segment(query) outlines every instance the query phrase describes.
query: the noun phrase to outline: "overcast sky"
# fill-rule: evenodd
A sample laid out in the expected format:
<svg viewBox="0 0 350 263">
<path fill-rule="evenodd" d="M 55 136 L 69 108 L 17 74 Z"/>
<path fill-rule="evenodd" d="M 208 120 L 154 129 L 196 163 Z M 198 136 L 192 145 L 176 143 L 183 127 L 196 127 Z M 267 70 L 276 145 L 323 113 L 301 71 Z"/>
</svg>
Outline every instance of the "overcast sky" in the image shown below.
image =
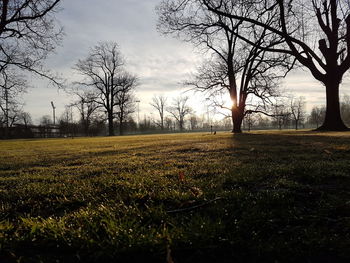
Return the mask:
<svg viewBox="0 0 350 263">
<path fill-rule="evenodd" d="M 156 29 L 157 17 L 155 11 L 155 7 L 161 0 L 62 0 L 62 10 L 56 15 L 64 28 L 65 34 L 64 40 L 61 46 L 57 48 L 56 54 L 51 56 L 47 62 L 48 68 L 58 72 L 64 76 L 69 83 L 78 77 L 72 69 L 77 60 L 86 56 L 90 48 L 101 41 L 115 41 L 119 44 L 121 52 L 125 56 L 128 70 L 137 75 L 141 81 L 137 91 L 137 96 L 140 100 L 140 115 L 151 113 L 152 109 L 149 105 L 150 100 L 154 94 L 164 94 L 171 98 L 181 94 L 184 90 L 180 83 L 190 75 L 200 63 L 202 55 L 191 45 L 172 38 L 168 36 L 162 36 Z M 25 110 L 31 113 L 35 122 L 43 115 L 51 113 L 50 100 L 55 102 L 58 116 L 63 112 L 64 106 L 74 100 L 62 91 L 48 87 L 45 81 L 32 80 L 33 86 L 25 96 Z M 309 110 L 312 105 L 325 103 L 324 88 L 310 76 L 309 72 L 294 72 L 288 76 L 283 85 L 297 96 L 302 95 L 306 97 Z M 204 111 L 203 102 L 203 96 L 190 94 L 191 103 L 198 114 Z M 341 93 L 350 93 L 348 77 L 343 85 Z"/>
</svg>

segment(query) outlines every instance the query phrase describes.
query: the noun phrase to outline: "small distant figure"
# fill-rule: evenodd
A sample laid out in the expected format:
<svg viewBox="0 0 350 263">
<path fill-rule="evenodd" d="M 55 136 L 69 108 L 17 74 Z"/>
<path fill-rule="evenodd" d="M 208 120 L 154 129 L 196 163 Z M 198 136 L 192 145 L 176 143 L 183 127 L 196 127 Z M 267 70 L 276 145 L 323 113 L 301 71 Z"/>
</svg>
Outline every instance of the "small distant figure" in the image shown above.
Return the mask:
<svg viewBox="0 0 350 263">
<path fill-rule="evenodd" d="M 211 130 L 211 134 L 213 134 L 213 126 L 212 125 L 210 126 Z"/>
</svg>

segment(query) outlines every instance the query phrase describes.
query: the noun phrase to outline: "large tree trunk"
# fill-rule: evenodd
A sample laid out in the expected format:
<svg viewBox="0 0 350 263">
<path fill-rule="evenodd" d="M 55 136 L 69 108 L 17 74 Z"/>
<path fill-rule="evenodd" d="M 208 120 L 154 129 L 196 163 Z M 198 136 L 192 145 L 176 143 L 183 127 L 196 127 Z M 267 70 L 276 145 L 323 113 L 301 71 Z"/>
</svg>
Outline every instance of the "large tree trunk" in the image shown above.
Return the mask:
<svg viewBox="0 0 350 263">
<path fill-rule="evenodd" d="M 82 119 L 81 123 L 85 136 L 89 136 L 88 131 L 88 124 L 86 119 Z"/>
<path fill-rule="evenodd" d="M 179 128 L 182 133 L 183 129 L 184 122 L 185 121 L 181 120 L 179 122 Z"/>
<path fill-rule="evenodd" d="M 86 120 L 86 124 L 85 131 L 86 136 L 87 136 L 91 135 L 89 134 L 90 122 L 87 118 Z"/>
<path fill-rule="evenodd" d="M 122 118 L 120 118 L 119 129 L 119 135 L 123 135 L 124 133 L 124 123 Z"/>
<path fill-rule="evenodd" d="M 113 117 L 113 113 L 111 112 L 109 113 L 108 114 L 108 134 L 109 136 L 113 136 L 115 135 L 114 132 Z"/>
<path fill-rule="evenodd" d="M 242 129 L 241 128 L 244 116 L 243 111 L 238 107 L 232 107 L 231 114 L 232 112 L 232 118 L 233 128 L 232 132 L 235 133 L 242 133 Z"/>
<path fill-rule="evenodd" d="M 282 121 L 280 120 L 278 120 L 278 124 L 279 130 L 282 130 Z"/>
<path fill-rule="evenodd" d="M 343 131 L 348 130 L 341 117 L 340 107 L 339 94 L 339 82 L 337 82 L 333 80 L 329 80 L 326 84 L 325 82 L 326 90 L 326 100 L 327 104 L 326 109 L 325 119 L 323 123 L 317 130 L 324 131 Z"/>
<path fill-rule="evenodd" d="M 123 125 L 124 127 L 122 120 L 119 125 L 119 135 L 123 135 L 124 133 L 124 129 Z"/>
</svg>

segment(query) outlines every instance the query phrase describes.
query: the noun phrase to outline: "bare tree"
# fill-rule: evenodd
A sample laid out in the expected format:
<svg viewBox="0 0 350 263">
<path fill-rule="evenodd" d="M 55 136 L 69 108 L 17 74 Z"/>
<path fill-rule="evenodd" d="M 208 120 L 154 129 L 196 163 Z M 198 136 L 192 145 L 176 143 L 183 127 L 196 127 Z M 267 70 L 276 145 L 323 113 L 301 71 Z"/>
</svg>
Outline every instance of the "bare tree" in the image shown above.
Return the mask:
<svg viewBox="0 0 350 263">
<path fill-rule="evenodd" d="M 271 47 L 264 42 L 260 43 L 256 43 L 251 40 L 251 36 L 237 32 L 237 36 L 248 43 L 261 49 L 273 52 L 291 55 L 303 66 L 309 69 L 314 78 L 322 83 L 326 89 L 326 116 L 323 124 L 318 130 L 348 130 L 342 120 L 340 112 L 339 91 L 339 87 L 344 75 L 350 67 L 350 3 L 346 0 L 312 0 L 308 1 L 300 0 L 268 0 L 246 1 L 210 0 L 201 0 L 208 9 L 219 15 L 232 19 L 237 23 L 241 23 L 248 27 L 258 27 L 269 32 L 269 34 L 278 36 L 284 42 L 277 46 Z M 237 9 L 244 10 L 250 14 L 247 15 L 232 11 Z M 231 2 L 236 4 L 233 8 L 227 9 Z"/>
<path fill-rule="evenodd" d="M 28 126 L 32 124 L 32 118 L 30 114 L 31 113 L 25 112 L 21 112 L 19 116 L 19 121 L 23 124 L 26 129 L 28 128 Z"/>
<path fill-rule="evenodd" d="M 71 104 L 67 104 L 69 105 L 66 105 L 63 112 L 58 120 L 59 131 L 61 135 L 69 136 L 73 137 L 76 136 L 76 132 L 78 131 L 78 124 L 75 122 L 74 117 L 73 110 L 75 107 L 75 105 Z M 53 131 L 52 129 L 51 132 Z"/>
<path fill-rule="evenodd" d="M 40 119 L 40 125 L 47 127 L 53 124 L 53 122 L 50 115 L 43 115 Z"/>
<path fill-rule="evenodd" d="M 252 128 L 257 121 L 252 114 L 253 113 L 248 113 L 244 121 L 245 126 L 248 131 L 250 132 Z"/>
<path fill-rule="evenodd" d="M 115 99 L 119 110 L 117 114 L 117 116 L 119 123 L 119 131 L 120 135 L 124 135 L 124 124 L 131 114 L 135 112 L 135 100 L 133 92 L 137 86 L 137 77 L 128 73 L 125 73 L 119 77 L 118 80 L 119 89 L 116 95 Z"/>
<path fill-rule="evenodd" d="M 163 34 L 173 34 L 203 47 L 209 50 L 213 53 L 214 60 L 205 61 L 194 80 L 185 83 L 199 90 L 206 92 L 208 97 L 213 99 L 218 93 L 227 92 L 230 96 L 232 104 L 230 108 L 233 126 L 233 132 L 240 133 L 243 119 L 247 112 L 247 106 L 246 101 L 249 96 L 255 96 L 264 104 L 269 101 L 270 97 L 275 95 L 279 77 L 283 77 L 293 64 L 288 58 L 288 54 L 274 55 L 255 46 L 263 43 L 271 47 L 280 44 L 280 36 L 271 37 L 266 30 L 256 27 L 252 27 L 253 32 L 248 31 L 241 22 L 212 11 L 200 0 L 174 1 L 165 1 L 158 7 L 159 19 L 159 28 Z M 255 45 L 249 45 L 238 37 L 238 32 L 252 35 Z M 234 8 L 234 1 L 226 1 L 226 8 L 244 16 L 244 10 Z M 253 113 L 253 109 L 249 107 L 249 114 Z M 260 106 L 259 112 L 263 111 Z M 216 105 L 223 108 L 223 105 Z"/>
<path fill-rule="evenodd" d="M 270 122 L 269 118 L 261 114 L 257 114 L 256 117 L 256 126 L 263 129 L 267 129 L 269 127 L 270 123 Z"/>
<path fill-rule="evenodd" d="M 290 117 L 291 113 L 290 114 L 290 109 L 288 106 L 288 102 L 284 101 L 286 100 L 278 99 L 274 104 L 272 107 L 271 111 L 272 113 L 270 116 L 273 118 L 275 123 L 279 130 L 282 130 L 282 128 L 287 126 L 288 125 L 290 121 Z"/>
<path fill-rule="evenodd" d="M 198 125 L 198 117 L 194 114 L 192 114 L 189 119 L 191 128 L 191 130 L 193 130 L 197 129 Z"/>
<path fill-rule="evenodd" d="M 19 74 L 12 68 L 9 67 L 0 71 L 0 111 L 2 112 L 4 125 L 6 129 L 6 137 L 10 136 L 9 135 L 9 128 L 19 120 L 21 112 L 22 104 L 20 100 L 21 95 L 26 92 L 28 85 L 23 75 Z"/>
<path fill-rule="evenodd" d="M 72 123 L 74 122 L 73 109 L 73 105 L 69 104 L 65 106 L 64 110 L 61 115 L 60 117 L 60 121 L 62 121 L 66 123 Z"/>
<path fill-rule="evenodd" d="M 298 130 L 299 126 L 299 124 L 303 121 L 304 121 L 306 113 L 305 110 L 306 103 L 304 97 L 300 97 L 296 98 L 292 97 L 290 101 L 290 110 L 291 116 L 295 126 L 295 129 Z"/>
<path fill-rule="evenodd" d="M 309 118 L 309 123 L 311 124 L 315 124 L 317 129 L 319 127 L 324 119 L 325 115 L 326 108 L 324 107 L 322 107 L 314 106 L 311 111 Z"/>
<path fill-rule="evenodd" d="M 11 127 L 19 121 L 21 112 L 22 112 L 21 107 L 16 103 L 11 103 L 5 108 L 0 107 L 1 111 L 0 114 L 2 115 L 1 120 L 3 122 L 2 124 L 5 128 L 6 137 L 8 137 L 10 136 L 9 132 Z"/>
<path fill-rule="evenodd" d="M 85 136 L 89 136 L 90 134 L 90 127 L 93 121 L 93 117 L 97 117 L 98 113 L 97 112 L 100 107 L 101 107 L 96 101 L 98 97 L 93 91 L 86 90 L 82 90 L 78 88 L 74 88 L 71 92 L 73 95 L 77 96 L 77 100 L 70 105 L 74 106 L 79 112 L 80 116 L 80 122 L 84 132 Z"/>
<path fill-rule="evenodd" d="M 159 116 L 160 120 L 157 124 L 160 126 L 161 130 L 164 130 L 164 122 L 165 112 L 167 99 L 168 98 L 163 95 L 154 95 L 150 104 L 150 105 L 158 111 Z"/>
<path fill-rule="evenodd" d="M 189 97 L 181 97 L 181 96 L 174 99 L 172 104 L 167 110 L 176 120 L 179 126 L 180 131 L 184 131 L 185 117 L 192 112 L 192 110 L 188 105 L 187 106 Z"/>
<path fill-rule="evenodd" d="M 173 119 L 169 117 L 165 117 L 164 121 L 165 125 L 165 127 L 168 131 L 172 130 L 173 124 Z"/>
<path fill-rule="evenodd" d="M 55 84 L 59 85 L 63 84 L 58 81 L 56 77 L 48 71 L 44 69 L 42 62 L 45 60 L 49 53 L 53 52 L 55 48 L 60 42 L 62 38 L 62 28 L 58 27 L 54 15 L 58 10 L 59 4 L 62 0 L 2 0 L 0 4 L 0 72 L 11 64 L 19 69 L 27 71 L 48 79 Z"/>
<path fill-rule="evenodd" d="M 341 111 L 342 117 L 344 121 L 347 125 L 350 125 L 350 97 L 349 95 L 345 95 L 342 97 L 341 106 Z"/>
<path fill-rule="evenodd" d="M 95 101 L 102 107 L 104 108 L 107 114 L 109 135 L 114 136 L 114 128 L 113 121 L 116 115 L 115 108 L 119 103 L 117 98 L 119 90 L 124 87 L 121 82 L 124 71 L 123 67 L 124 63 L 124 59 L 120 53 L 117 43 L 113 42 L 104 42 L 97 45 L 91 49 L 89 54 L 85 59 L 79 60 L 75 67 L 76 70 L 84 77 L 83 81 L 76 83 L 78 84 L 94 90 L 98 97 Z"/>
</svg>

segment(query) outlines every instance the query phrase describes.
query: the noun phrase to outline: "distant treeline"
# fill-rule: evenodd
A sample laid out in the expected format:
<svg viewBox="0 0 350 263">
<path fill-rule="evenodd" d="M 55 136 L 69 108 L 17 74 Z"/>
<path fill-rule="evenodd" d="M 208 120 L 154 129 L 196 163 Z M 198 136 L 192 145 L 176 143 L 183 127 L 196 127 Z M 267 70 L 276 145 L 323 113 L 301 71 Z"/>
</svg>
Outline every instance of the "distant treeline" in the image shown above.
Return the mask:
<svg viewBox="0 0 350 263">
<path fill-rule="evenodd" d="M 95 118 L 90 119 L 88 126 L 82 119 L 78 120 L 74 120 L 71 114 L 62 114 L 55 126 L 48 115 L 42 117 L 39 125 L 34 125 L 25 123 L 20 119 L 10 127 L 6 128 L 6 126 L 0 123 L 0 139 L 13 138 L 50 138 L 88 136 L 104 136 L 108 135 L 108 123 L 100 115 L 96 115 Z M 138 122 L 130 115 L 123 125 L 123 134 L 141 134 L 164 133 L 187 132 L 197 132 L 202 131 L 214 133 L 216 131 L 228 131 L 232 130 L 232 120 L 228 117 L 221 120 L 211 120 L 209 115 L 204 114 L 199 116 L 191 113 L 184 121 L 181 128 L 177 119 L 170 116 L 164 118 L 163 126 L 160 125 L 159 121 L 151 116 L 146 115 Z M 320 126 L 325 116 L 325 106 L 317 106 L 313 107 L 310 113 L 306 114 L 305 110 L 300 110 L 299 119 L 294 118 L 293 114 L 288 106 L 281 106 L 280 106 L 270 113 L 269 116 L 262 114 L 247 114 L 243 122 L 243 130 L 247 131 L 254 130 L 277 129 L 295 129 L 304 128 L 313 129 Z M 346 124 L 350 126 L 350 96 L 344 96 L 341 105 L 342 116 Z M 120 134 L 119 127 L 117 120 L 114 124 L 116 134 Z"/>
</svg>

